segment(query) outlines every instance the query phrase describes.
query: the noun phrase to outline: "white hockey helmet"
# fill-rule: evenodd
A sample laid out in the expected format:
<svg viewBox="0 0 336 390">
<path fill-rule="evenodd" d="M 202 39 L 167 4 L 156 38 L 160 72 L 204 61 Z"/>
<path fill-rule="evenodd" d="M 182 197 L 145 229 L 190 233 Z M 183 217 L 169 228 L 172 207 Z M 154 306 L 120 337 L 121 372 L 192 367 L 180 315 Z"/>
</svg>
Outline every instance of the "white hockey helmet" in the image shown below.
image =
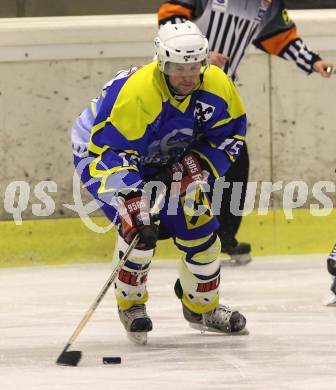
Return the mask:
<svg viewBox="0 0 336 390">
<path fill-rule="evenodd" d="M 170 24 L 166 24 L 161 27 L 156 38 L 154 40 L 155 50 L 159 68 L 162 72 L 166 73 L 167 69 L 166 65 L 169 63 L 177 63 L 181 64 L 192 63 L 196 63 L 200 62 L 203 67 L 207 64 L 208 52 L 208 41 L 199 29 L 194 23 L 188 21 L 184 23 Z"/>
</svg>

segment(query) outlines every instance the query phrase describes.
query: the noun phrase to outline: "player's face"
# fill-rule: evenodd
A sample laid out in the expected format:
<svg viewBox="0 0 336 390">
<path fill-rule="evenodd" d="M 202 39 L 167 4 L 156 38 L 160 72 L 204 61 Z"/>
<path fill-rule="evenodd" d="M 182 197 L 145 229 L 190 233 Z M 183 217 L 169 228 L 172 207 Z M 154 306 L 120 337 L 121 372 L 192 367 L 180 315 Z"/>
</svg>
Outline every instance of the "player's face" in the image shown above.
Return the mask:
<svg viewBox="0 0 336 390">
<path fill-rule="evenodd" d="M 176 92 L 182 94 L 180 95 L 185 95 L 190 94 L 199 82 L 200 78 L 201 63 L 199 62 L 197 63 L 187 64 L 171 63 L 167 64 L 167 73 L 169 78 L 169 82 Z"/>
</svg>

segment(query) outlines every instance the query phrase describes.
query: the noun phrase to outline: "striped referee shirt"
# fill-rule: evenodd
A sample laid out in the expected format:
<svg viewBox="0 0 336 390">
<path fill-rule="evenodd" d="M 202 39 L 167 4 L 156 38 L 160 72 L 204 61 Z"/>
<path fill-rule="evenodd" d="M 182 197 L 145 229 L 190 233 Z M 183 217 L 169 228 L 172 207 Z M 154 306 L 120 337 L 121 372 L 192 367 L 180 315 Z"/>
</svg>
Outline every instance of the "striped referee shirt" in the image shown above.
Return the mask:
<svg viewBox="0 0 336 390">
<path fill-rule="evenodd" d="M 301 70 L 309 74 L 313 71 L 313 63 L 321 58 L 308 47 L 297 34 L 295 25 L 289 18 L 282 1 L 276 0 L 270 1 L 262 0 L 179 0 L 166 2 L 162 5 L 159 11 L 159 24 L 183 22 L 189 19 L 196 23 L 208 40 L 210 51 L 220 52 L 231 59 L 224 64 L 223 70 L 235 80 L 237 69 L 248 48 L 251 43 L 270 54 L 275 54 L 285 59 L 294 61 Z"/>
</svg>

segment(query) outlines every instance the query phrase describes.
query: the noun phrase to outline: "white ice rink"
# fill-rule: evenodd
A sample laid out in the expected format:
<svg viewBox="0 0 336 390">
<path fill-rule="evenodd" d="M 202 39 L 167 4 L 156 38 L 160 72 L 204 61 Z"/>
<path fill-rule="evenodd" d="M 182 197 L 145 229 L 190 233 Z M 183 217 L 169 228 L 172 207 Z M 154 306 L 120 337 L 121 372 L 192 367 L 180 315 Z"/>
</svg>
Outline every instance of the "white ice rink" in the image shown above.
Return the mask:
<svg viewBox="0 0 336 390">
<path fill-rule="evenodd" d="M 130 344 L 120 323 L 111 289 L 72 347 L 83 351 L 83 357 L 78 367 L 60 367 L 55 365 L 55 360 L 105 282 L 110 272 L 109 264 L 38 267 L 0 270 L 0 390 L 94 389 L 151 390 L 237 389 L 242 390 L 336 390 L 336 308 L 322 306 L 321 302 L 328 292 L 330 281 L 325 266 L 325 255 L 264 258 L 256 259 L 246 267 L 236 268 L 226 267 L 222 269 L 221 301 L 239 308 L 246 315 L 250 336 L 225 336 L 213 334 L 202 335 L 189 327 L 182 317 L 180 303 L 174 295 L 173 287 L 177 274 L 175 262 L 155 262 L 149 277 L 150 300 L 147 307 L 154 324 L 147 347 Z M 123 364 L 103 366 L 102 356 L 121 356 Z"/>
</svg>

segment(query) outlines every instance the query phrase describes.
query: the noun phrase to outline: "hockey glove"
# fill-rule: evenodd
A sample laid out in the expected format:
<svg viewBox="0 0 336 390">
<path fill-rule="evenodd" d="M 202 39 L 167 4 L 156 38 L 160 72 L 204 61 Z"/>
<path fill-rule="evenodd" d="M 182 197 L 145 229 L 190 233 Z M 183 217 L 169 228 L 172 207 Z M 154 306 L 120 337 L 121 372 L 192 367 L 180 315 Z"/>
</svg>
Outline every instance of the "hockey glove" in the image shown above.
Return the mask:
<svg viewBox="0 0 336 390">
<path fill-rule="evenodd" d="M 149 201 L 145 194 L 139 192 L 126 198 L 123 203 L 119 208 L 119 214 L 121 225 L 121 234 L 125 241 L 129 244 L 135 236 L 137 234 L 139 234 L 140 240 L 136 248 L 143 250 L 149 250 L 155 248 L 158 235 L 158 230 L 151 217 L 149 210 Z"/>
<path fill-rule="evenodd" d="M 190 153 L 182 157 L 181 161 L 173 164 L 168 168 L 166 168 L 155 177 L 155 180 L 161 180 L 166 186 L 170 185 L 174 181 L 181 181 L 180 191 L 180 195 L 185 194 L 187 189 L 190 184 L 196 181 L 204 181 L 205 177 L 201 166 L 197 157 L 194 153 Z"/>
</svg>

